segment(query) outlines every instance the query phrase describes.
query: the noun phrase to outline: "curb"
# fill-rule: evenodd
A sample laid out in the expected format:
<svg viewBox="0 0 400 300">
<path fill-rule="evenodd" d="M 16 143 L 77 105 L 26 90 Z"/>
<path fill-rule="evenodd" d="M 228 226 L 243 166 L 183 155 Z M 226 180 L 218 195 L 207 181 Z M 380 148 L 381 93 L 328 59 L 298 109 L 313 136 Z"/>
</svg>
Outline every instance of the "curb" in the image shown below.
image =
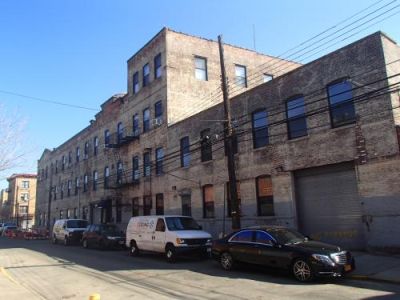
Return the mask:
<svg viewBox="0 0 400 300">
<path fill-rule="evenodd" d="M 366 275 L 348 275 L 347 278 L 350 279 L 364 281 L 371 281 L 385 283 L 396 284 L 400 284 L 400 280 L 383 279 L 371 277 Z"/>
</svg>

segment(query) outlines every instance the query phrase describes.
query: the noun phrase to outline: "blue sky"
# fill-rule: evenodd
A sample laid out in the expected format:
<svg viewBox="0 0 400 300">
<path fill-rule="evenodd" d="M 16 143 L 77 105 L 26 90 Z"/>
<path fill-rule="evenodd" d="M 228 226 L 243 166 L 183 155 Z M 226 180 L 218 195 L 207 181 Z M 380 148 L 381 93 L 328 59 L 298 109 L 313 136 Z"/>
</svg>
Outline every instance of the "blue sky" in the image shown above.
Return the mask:
<svg viewBox="0 0 400 300">
<path fill-rule="evenodd" d="M 223 34 L 225 42 L 248 48 L 253 48 L 253 25 L 255 29 L 257 51 L 273 55 L 278 55 L 373 4 L 379 2 L 363 15 L 385 5 L 393 10 L 375 21 L 400 10 L 398 0 L 312 1 L 235 0 L 210 0 L 134 1 L 42 0 L 38 1 L 24 0 L 1 0 L 0 5 L 0 102 L 8 114 L 17 111 L 20 116 L 27 121 L 23 146 L 28 153 L 23 167 L 8 171 L 3 175 L 8 176 L 15 172 L 35 172 L 37 160 L 45 148 L 56 147 L 88 125 L 96 112 L 43 103 L 4 93 L 10 92 L 87 107 L 97 108 L 113 94 L 127 91 L 126 60 L 164 26 L 180 31 L 216 40 L 218 34 Z M 378 30 L 382 30 L 394 39 L 400 41 L 400 13 L 383 22 L 375 25 L 315 56 L 315 58 Z M 0 183 L 0 188 L 4 188 L 7 183 L 3 179 Z"/>
</svg>

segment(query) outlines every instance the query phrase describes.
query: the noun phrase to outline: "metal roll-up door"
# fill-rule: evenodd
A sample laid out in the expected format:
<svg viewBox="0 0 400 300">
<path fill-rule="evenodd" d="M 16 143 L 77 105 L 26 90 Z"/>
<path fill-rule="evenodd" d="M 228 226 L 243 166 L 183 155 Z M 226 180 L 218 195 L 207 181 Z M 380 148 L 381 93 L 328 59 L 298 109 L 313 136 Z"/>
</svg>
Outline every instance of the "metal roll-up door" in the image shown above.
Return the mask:
<svg viewBox="0 0 400 300">
<path fill-rule="evenodd" d="M 295 172 L 295 181 L 297 212 L 300 230 L 305 234 L 316 240 L 332 243 L 350 249 L 365 249 L 364 241 L 361 208 L 358 195 L 357 186 L 357 181 L 353 163 L 342 163 L 333 165 L 300 170 Z"/>
</svg>

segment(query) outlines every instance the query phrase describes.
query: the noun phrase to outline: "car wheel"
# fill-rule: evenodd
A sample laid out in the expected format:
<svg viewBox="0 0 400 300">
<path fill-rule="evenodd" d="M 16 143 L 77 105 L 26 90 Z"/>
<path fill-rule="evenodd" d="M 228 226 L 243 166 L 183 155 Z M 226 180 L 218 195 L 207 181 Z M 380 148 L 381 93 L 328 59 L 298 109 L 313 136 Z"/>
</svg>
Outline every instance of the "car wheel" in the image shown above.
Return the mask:
<svg viewBox="0 0 400 300">
<path fill-rule="evenodd" d="M 64 241 L 64 246 L 68 246 L 69 244 L 69 240 L 67 236 L 65 236 Z"/>
<path fill-rule="evenodd" d="M 82 242 L 83 247 L 87 249 L 88 249 L 88 243 L 87 239 L 84 239 Z"/>
<path fill-rule="evenodd" d="M 223 269 L 228 270 L 228 271 L 233 269 L 234 263 L 234 262 L 233 258 L 231 254 L 227 252 L 223 252 L 225 253 L 222 253 L 220 259 L 220 263 Z"/>
<path fill-rule="evenodd" d="M 137 245 L 135 241 L 132 241 L 130 245 L 130 249 L 129 254 L 131 256 L 138 256 L 139 254 L 139 247 L 138 249 Z"/>
<path fill-rule="evenodd" d="M 167 245 L 166 249 L 165 250 L 165 256 L 168 262 L 173 263 L 171 262 L 175 262 L 176 258 L 175 247 L 172 245 Z"/>
<path fill-rule="evenodd" d="M 55 235 L 53 235 L 52 239 L 52 243 L 55 244 L 57 244 L 57 239 Z"/>
<path fill-rule="evenodd" d="M 294 276 L 298 281 L 305 282 L 311 281 L 313 278 L 313 272 L 311 267 L 309 263 L 304 259 L 298 259 L 296 260 L 295 260 L 292 266 L 292 271 Z"/>
</svg>

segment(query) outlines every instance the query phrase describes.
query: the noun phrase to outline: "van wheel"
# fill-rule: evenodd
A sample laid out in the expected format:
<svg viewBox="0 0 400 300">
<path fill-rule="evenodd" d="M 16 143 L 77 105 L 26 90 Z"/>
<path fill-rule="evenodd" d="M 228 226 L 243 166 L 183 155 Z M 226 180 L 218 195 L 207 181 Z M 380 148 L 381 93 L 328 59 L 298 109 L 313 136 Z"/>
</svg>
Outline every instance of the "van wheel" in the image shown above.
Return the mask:
<svg viewBox="0 0 400 300">
<path fill-rule="evenodd" d="M 84 248 L 88 249 L 88 244 L 87 239 L 84 239 L 82 243 L 82 244 Z"/>
<path fill-rule="evenodd" d="M 52 243 L 55 244 L 57 244 L 57 239 L 55 235 L 53 235 L 52 239 Z"/>
<path fill-rule="evenodd" d="M 130 245 L 130 249 L 129 254 L 131 256 L 138 256 L 139 254 L 139 248 L 138 248 L 136 243 L 135 241 L 131 241 Z"/>
<path fill-rule="evenodd" d="M 69 244 L 69 240 L 67 236 L 65 236 L 64 241 L 64 246 L 68 246 Z"/>
<path fill-rule="evenodd" d="M 233 269 L 234 263 L 234 261 L 232 255 L 228 252 L 224 252 L 223 254 L 222 252 L 220 259 L 220 263 L 223 269 L 228 271 Z"/>
<path fill-rule="evenodd" d="M 172 245 L 167 245 L 166 249 L 165 250 L 165 254 L 167 261 L 171 263 L 174 262 L 175 262 L 176 258 L 175 247 Z"/>
</svg>

